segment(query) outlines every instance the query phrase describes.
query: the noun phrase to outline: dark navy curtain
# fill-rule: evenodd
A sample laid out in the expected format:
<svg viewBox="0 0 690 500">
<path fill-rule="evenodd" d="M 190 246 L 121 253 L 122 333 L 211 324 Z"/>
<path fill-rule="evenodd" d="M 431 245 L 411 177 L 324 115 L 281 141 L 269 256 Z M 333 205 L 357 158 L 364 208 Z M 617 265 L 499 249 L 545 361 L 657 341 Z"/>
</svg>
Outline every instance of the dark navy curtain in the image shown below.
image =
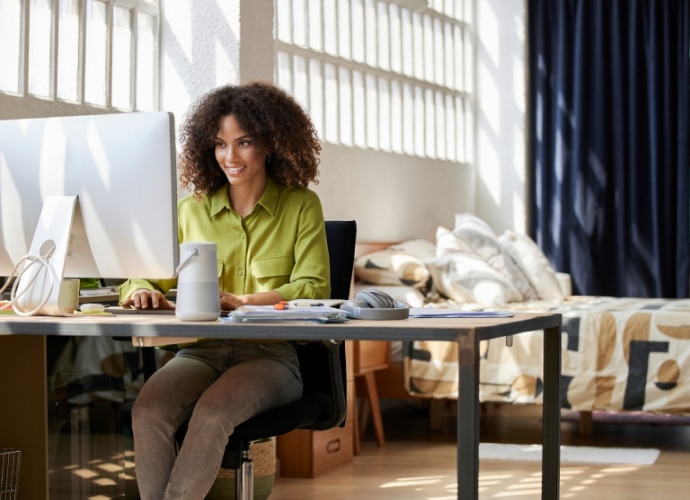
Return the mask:
<svg viewBox="0 0 690 500">
<path fill-rule="evenodd" d="M 530 232 L 557 270 L 572 273 L 574 293 L 636 297 L 688 297 L 690 242 L 690 133 L 688 121 L 690 105 L 690 0 L 528 0 L 530 99 L 529 141 Z"/>
</svg>

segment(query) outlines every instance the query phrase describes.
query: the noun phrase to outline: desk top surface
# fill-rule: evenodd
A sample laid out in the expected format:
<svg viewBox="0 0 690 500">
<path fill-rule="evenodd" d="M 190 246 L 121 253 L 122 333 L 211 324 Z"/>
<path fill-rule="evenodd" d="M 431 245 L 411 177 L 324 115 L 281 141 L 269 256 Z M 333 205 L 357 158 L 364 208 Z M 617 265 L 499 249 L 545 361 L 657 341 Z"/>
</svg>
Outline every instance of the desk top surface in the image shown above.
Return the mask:
<svg viewBox="0 0 690 500">
<path fill-rule="evenodd" d="M 349 340 L 448 340 L 455 341 L 462 337 L 470 338 L 475 335 L 480 340 L 505 336 L 530 331 L 561 327 L 561 314 L 548 313 L 544 314 L 520 313 L 508 318 L 410 318 L 403 320 L 374 321 L 370 320 L 351 320 L 345 323 L 328 324 L 304 322 L 283 322 L 259 323 L 215 321 L 201 322 L 184 322 L 171 315 L 145 315 L 81 316 L 59 317 L 39 316 L 23 317 L 5 314 L 0 315 L 0 334 L 96 336 L 216 338 L 315 340 L 320 339 Z"/>
</svg>

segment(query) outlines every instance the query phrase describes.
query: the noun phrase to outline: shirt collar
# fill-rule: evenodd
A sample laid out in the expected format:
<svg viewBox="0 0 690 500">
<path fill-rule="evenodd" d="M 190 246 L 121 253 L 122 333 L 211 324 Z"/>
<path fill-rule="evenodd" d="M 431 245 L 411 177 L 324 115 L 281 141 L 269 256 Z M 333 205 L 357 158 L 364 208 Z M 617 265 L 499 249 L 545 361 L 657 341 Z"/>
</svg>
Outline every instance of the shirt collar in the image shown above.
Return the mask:
<svg viewBox="0 0 690 500">
<path fill-rule="evenodd" d="M 279 199 L 280 187 L 271 176 L 268 176 L 267 183 L 262 195 L 256 205 L 263 207 L 266 212 L 272 216 L 275 215 Z M 225 209 L 232 210 L 228 195 L 228 186 L 226 183 L 214 193 L 210 195 L 210 205 L 211 203 L 210 214 L 212 218 Z"/>
</svg>

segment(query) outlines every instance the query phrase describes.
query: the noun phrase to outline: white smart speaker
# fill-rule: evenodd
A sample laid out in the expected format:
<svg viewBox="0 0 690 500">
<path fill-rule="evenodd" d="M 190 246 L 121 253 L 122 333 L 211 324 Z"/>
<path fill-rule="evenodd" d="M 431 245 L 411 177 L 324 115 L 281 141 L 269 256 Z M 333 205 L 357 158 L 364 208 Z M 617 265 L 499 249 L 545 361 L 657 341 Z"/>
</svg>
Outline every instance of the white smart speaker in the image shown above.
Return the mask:
<svg viewBox="0 0 690 500">
<path fill-rule="evenodd" d="M 175 313 L 177 318 L 183 321 L 210 321 L 217 320 L 220 315 L 220 298 L 218 280 L 216 243 L 203 242 L 180 243 L 180 264 L 177 269 L 178 275 L 178 284 Z"/>
</svg>

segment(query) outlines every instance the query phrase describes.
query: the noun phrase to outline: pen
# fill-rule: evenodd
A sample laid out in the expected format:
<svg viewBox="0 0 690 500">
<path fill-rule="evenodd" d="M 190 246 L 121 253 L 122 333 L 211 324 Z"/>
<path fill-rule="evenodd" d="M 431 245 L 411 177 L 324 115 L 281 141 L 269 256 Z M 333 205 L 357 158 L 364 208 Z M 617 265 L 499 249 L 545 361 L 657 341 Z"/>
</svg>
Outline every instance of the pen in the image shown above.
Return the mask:
<svg viewBox="0 0 690 500">
<path fill-rule="evenodd" d="M 275 310 L 283 310 L 288 309 L 294 307 L 316 307 L 323 306 L 326 304 L 321 303 L 301 302 L 291 303 L 287 301 L 281 301 L 273 305 Z"/>
</svg>

